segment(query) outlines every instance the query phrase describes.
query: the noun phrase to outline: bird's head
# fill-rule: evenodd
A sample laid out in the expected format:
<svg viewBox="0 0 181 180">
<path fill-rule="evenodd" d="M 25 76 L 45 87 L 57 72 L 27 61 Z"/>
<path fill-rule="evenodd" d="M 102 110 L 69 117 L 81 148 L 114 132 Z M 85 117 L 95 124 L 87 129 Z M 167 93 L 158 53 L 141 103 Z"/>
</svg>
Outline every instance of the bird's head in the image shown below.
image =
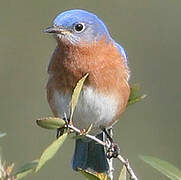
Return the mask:
<svg viewBox="0 0 181 180">
<path fill-rule="evenodd" d="M 109 41 L 111 38 L 109 32 L 107 28 L 104 24 L 97 16 L 92 13 L 88 12 L 84 10 L 70 10 L 64 12 L 60 14 L 55 18 L 53 22 L 53 26 L 48 28 L 44 30 L 44 32 L 49 33 L 53 33 L 53 35 L 57 40 L 58 42 L 65 43 L 70 43 L 74 45 L 88 44 L 94 42 L 101 40 L 102 38 L 106 38 L 106 41 Z"/>
</svg>

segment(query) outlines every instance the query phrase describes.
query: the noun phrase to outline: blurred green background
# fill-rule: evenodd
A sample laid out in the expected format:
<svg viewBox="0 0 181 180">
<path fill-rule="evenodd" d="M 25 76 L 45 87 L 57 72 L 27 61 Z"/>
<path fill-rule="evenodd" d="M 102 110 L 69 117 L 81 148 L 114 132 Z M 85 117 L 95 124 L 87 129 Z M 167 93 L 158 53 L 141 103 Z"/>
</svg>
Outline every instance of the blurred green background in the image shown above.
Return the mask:
<svg viewBox="0 0 181 180">
<path fill-rule="evenodd" d="M 180 56 L 181 40 L 181 1 L 177 0 L 114 0 L 110 1 L 100 0 L 45 0 L 41 1 L 35 0 L 1 0 L 0 11 L 0 123 L 0 131 L 7 132 L 7 136 L 0 140 L 0 145 L 3 150 L 3 158 L 10 162 L 14 162 L 17 167 L 32 160 L 39 158 L 42 150 L 50 144 L 55 136 L 55 132 L 45 130 L 36 126 L 35 121 L 36 118 L 52 115 L 46 100 L 46 94 L 45 87 L 47 79 L 47 66 L 52 52 L 55 47 L 55 42 L 52 37 L 42 33 L 42 30 L 50 25 L 54 17 L 61 12 L 68 9 L 81 8 L 94 12 L 106 23 L 114 39 L 124 46 L 128 53 L 131 71 L 132 70 L 131 83 L 140 83 L 143 92 L 149 96 L 140 103 L 129 107 L 115 127 L 114 133 L 116 141 L 120 144 L 122 154 L 130 160 L 134 170 L 140 179 L 153 180 L 162 180 L 166 178 L 155 170 L 143 163 L 138 157 L 139 154 L 154 156 L 168 161 L 174 164 L 181 169 L 181 124 L 180 113 L 181 91 L 180 74 L 181 60 Z M 72 171 L 70 165 L 72 155 L 74 146 L 74 141 L 70 138 L 64 145 L 60 152 L 37 174 L 25 178 L 39 180 L 76 179 L 74 180 L 84 179 L 79 174 Z M 120 170 L 120 166 L 119 162 L 115 161 L 116 171 Z"/>
</svg>

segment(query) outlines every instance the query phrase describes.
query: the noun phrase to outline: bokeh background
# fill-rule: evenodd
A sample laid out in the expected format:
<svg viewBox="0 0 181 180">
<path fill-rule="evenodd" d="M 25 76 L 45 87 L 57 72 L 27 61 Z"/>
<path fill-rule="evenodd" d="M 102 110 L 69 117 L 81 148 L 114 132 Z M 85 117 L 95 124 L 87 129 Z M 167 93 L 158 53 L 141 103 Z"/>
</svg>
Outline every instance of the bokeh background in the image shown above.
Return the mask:
<svg viewBox="0 0 181 180">
<path fill-rule="evenodd" d="M 127 50 L 132 73 L 131 83 L 140 83 L 142 93 L 146 93 L 148 96 L 145 100 L 135 105 L 129 107 L 115 127 L 114 131 L 116 140 L 120 145 L 122 154 L 130 160 L 136 173 L 141 179 L 154 180 L 162 180 L 166 178 L 142 162 L 138 157 L 139 154 L 154 156 L 168 161 L 174 164 L 181 169 L 181 121 L 180 117 L 181 89 L 180 71 L 181 63 L 181 34 L 181 1 L 177 0 L 112 0 L 108 1 L 102 0 L 42 0 L 1 0 L 0 11 L 0 131 L 7 132 L 7 136 L 0 139 L 0 143 L 3 153 L 3 158 L 10 162 L 14 162 L 17 168 L 18 167 L 29 161 L 39 158 L 41 153 L 53 140 L 55 136 L 55 132 L 45 130 L 38 127 L 35 123 L 36 118 L 52 115 L 47 103 L 45 87 L 47 79 L 47 66 L 52 52 L 55 47 L 55 42 L 52 37 L 42 33 L 43 29 L 51 25 L 53 18 L 59 13 L 67 9 L 82 8 L 93 12 L 103 19 L 109 28 L 113 37 Z M 84 178 L 71 170 L 70 163 L 75 141 L 69 139 L 65 143 L 60 152 L 37 174 L 29 176 L 25 179 L 47 180 L 68 179 L 83 180 Z M 120 164 L 116 160 L 115 165 L 118 173 L 120 169 Z"/>
</svg>

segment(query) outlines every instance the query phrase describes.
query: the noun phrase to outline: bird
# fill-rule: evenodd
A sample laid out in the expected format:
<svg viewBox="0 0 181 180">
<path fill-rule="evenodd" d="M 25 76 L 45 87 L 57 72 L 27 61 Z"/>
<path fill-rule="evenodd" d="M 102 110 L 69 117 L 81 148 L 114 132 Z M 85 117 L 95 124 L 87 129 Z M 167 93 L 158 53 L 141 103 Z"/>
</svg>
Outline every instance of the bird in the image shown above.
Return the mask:
<svg viewBox="0 0 181 180">
<path fill-rule="evenodd" d="M 51 26 L 45 29 L 44 32 L 52 34 L 56 41 L 56 47 L 52 54 L 48 67 L 47 98 L 51 109 L 55 117 L 59 117 L 64 118 L 65 114 L 68 118 L 70 115 L 70 104 L 73 91 L 77 83 L 84 75 L 88 73 L 88 77 L 86 79 L 73 115 L 73 125 L 80 130 L 85 129 L 92 125 L 92 127 L 89 133 L 95 136 L 101 140 L 104 140 L 104 129 L 109 129 L 119 120 L 127 105 L 130 93 L 129 79 L 130 77 L 130 70 L 128 66 L 128 58 L 126 52 L 123 47 L 116 42 L 112 37 L 107 27 L 99 17 L 93 13 L 82 9 L 73 9 L 62 12 L 55 17 Z M 72 166 L 73 170 L 77 171 L 80 169 L 101 173 L 107 173 L 109 169 L 109 165 L 106 155 L 106 151 L 104 147 L 92 140 L 88 140 L 87 138 L 75 139 L 75 148 L 72 160 Z"/>
</svg>

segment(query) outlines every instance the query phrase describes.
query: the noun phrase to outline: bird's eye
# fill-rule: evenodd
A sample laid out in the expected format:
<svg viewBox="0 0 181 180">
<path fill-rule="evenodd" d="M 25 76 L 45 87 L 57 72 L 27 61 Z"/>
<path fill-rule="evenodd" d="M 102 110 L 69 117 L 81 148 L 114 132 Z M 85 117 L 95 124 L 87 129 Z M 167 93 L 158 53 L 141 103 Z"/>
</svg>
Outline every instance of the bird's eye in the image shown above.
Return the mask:
<svg viewBox="0 0 181 180">
<path fill-rule="evenodd" d="M 83 23 L 79 23 L 74 26 L 74 30 L 77 32 L 81 32 L 85 29 L 85 25 Z"/>
</svg>

